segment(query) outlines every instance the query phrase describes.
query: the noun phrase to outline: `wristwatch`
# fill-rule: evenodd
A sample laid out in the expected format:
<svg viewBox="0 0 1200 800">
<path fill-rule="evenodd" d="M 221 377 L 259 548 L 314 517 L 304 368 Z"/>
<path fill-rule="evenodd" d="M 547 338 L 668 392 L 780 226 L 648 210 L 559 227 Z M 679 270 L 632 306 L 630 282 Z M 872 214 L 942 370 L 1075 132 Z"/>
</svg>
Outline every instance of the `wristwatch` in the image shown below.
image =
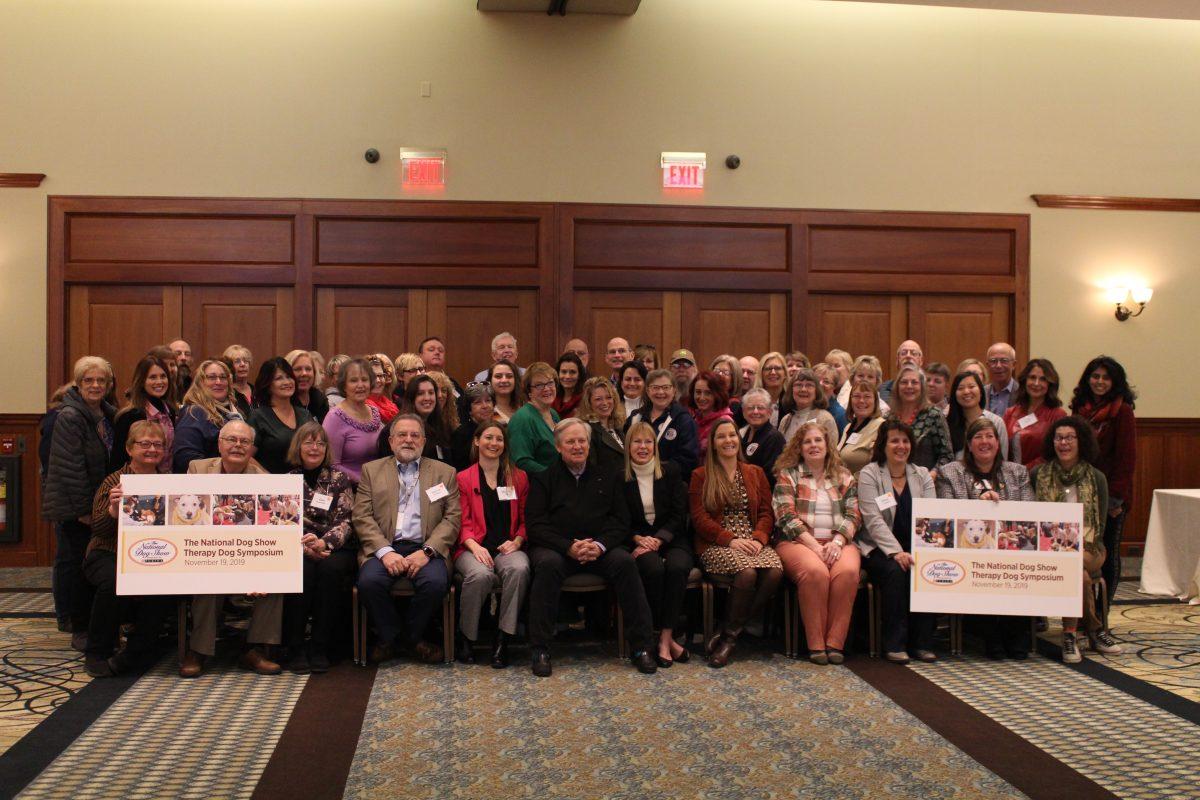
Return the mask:
<svg viewBox="0 0 1200 800">
<path fill-rule="evenodd" d="M 433 559 L 438 557 L 438 553 L 431 547 L 427 545 L 423 545 L 421 549 L 422 551 L 429 559 Z"/>
</svg>

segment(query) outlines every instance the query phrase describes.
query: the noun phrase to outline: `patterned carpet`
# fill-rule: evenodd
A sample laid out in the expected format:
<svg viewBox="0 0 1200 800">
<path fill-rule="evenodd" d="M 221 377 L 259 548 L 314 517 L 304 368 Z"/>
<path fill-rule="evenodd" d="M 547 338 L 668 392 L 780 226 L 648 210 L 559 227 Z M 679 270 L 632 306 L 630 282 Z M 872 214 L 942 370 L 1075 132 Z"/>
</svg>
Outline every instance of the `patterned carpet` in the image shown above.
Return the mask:
<svg viewBox="0 0 1200 800">
<path fill-rule="evenodd" d="M 1021 795 L 844 668 L 815 666 L 761 653 L 740 659 L 722 672 L 694 661 L 647 677 L 637 673 L 625 662 L 597 654 L 557 658 L 552 679 L 534 679 L 526 669 L 430 668 L 403 664 L 379 669 L 346 788 L 347 798 L 374 798 L 390 794 L 416 798 L 550 797 L 554 798 L 685 797 L 738 800 L 755 797 L 1013 798 Z"/>
<path fill-rule="evenodd" d="M 68 636 L 58 631 L 53 616 L 46 618 L 18 618 L 0 619 L 0 753 L 4 752 L 66 702 L 91 680 L 83 670 L 82 657 L 70 648 Z M 36 598 L 40 595 L 15 595 Z"/>
</svg>

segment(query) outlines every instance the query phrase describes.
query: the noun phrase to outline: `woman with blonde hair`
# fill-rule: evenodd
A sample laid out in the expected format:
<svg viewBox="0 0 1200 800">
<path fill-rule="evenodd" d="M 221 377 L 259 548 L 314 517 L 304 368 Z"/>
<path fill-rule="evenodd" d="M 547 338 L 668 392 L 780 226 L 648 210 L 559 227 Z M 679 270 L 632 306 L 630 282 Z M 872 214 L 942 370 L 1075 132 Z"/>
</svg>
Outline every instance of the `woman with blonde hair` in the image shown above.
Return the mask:
<svg viewBox="0 0 1200 800">
<path fill-rule="evenodd" d="M 825 428 L 815 420 L 802 425 L 776 462 L 776 483 L 772 498 L 773 511 L 777 520 L 777 550 L 788 578 L 795 583 L 811 661 L 816 664 L 841 663 L 859 578 L 860 558 L 858 548 L 849 545 L 860 522 L 855 479 L 842 463 Z"/>
<path fill-rule="evenodd" d="M 425 374 L 426 370 L 424 363 L 419 354 L 408 352 L 397 355 L 394 364 L 396 382 L 392 394 L 398 405 L 405 392 L 408 382 L 418 375 Z"/>
<path fill-rule="evenodd" d="M 248 416 L 248 409 L 254 405 L 253 393 L 250 376 L 253 359 L 252 352 L 241 344 L 233 344 L 226 348 L 221 356 L 229 362 L 231 374 L 231 396 L 242 411 L 243 416 Z"/>
<path fill-rule="evenodd" d="M 180 474 L 186 473 L 192 460 L 217 457 L 219 453 L 217 442 L 220 428 L 229 420 L 244 419 L 232 396 L 232 373 L 226 362 L 220 359 L 208 359 L 200 364 L 192 384 L 185 396 L 175 429 L 172 458 L 173 471 Z"/>
<path fill-rule="evenodd" d="M 628 459 L 624 450 L 623 431 L 626 419 L 625 411 L 614 385 L 607 377 L 595 376 L 585 382 L 581 391 L 581 399 L 575 416 L 588 423 L 591 430 L 591 440 L 588 460 L 606 470 L 615 471 Z"/>
<path fill-rule="evenodd" d="M 352 359 L 348 354 L 337 354 L 327 361 L 325 368 L 325 378 L 329 385 L 324 391 L 328 403 L 328 407 L 331 408 L 341 403 L 345 398 L 339 387 L 339 376 L 343 365 Z"/>
<path fill-rule="evenodd" d="M 438 414 L 441 426 L 444 430 L 452 432 L 458 427 L 460 419 L 457 403 L 455 401 L 455 388 L 452 380 L 445 372 L 435 371 L 429 374 L 438 387 Z"/>
<path fill-rule="evenodd" d="M 695 549 L 706 573 L 730 577 L 732 581 L 726 617 L 721 630 L 705 644 L 710 666 L 720 668 L 727 664 L 734 651 L 737 639 L 749 619 L 759 613 L 776 590 L 783 575 L 783 566 L 777 553 L 769 544 L 775 521 L 767 478 L 760 468 L 744 462 L 737 428 L 732 419 L 724 418 L 711 428 L 704 466 L 692 472 L 689 491 L 690 514 L 695 534 Z"/>
<path fill-rule="evenodd" d="M 678 466 L 672 462 L 660 462 L 655 431 L 648 423 L 639 421 L 631 425 L 624 442 L 624 495 L 629 509 L 630 523 L 629 546 L 638 568 L 655 625 L 660 631 L 656 661 L 659 667 L 668 668 L 676 661 L 685 662 L 689 659 L 689 652 L 674 640 L 674 632 L 678 626 L 690 574 L 694 561 L 690 541 L 686 538 L 687 494 Z"/>
<path fill-rule="evenodd" d="M 318 422 L 322 422 L 329 409 L 329 403 L 324 393 L 320 388 L 320 378 L 322 371 L 315 352 L 297 349 L 288 352 L 284 358 L 292 368 L 295 378 L 295 396 L 297 405 L 303 408 Z"/>
<path fill-rule="evenodd" d="M 835 348 L 828 352 L 823 361 L 833 369 L 836 376 L 835 389 L 837 402 L 844 408 L 848 408 L 849 398 L 849 385 L 854 359 L 851 354 L 844 350 Z"/>
<path fill-rule="evenodd" d="M 782 353 L 775 351 L 764 354 L 760 360 L 760 365 L 752 388 L 760 388 L 766 390 L 772 399 L 772 407 L 771 424 L 777 426 L 780 418 L 779 405 L 783 397 L 787 374 L 785 357 Z"/>
<path fill-rule="evenodd" d="M 930 471 L 935 479 L 939 467 L 953 460 L 954 454 L 947 418 L 927 399 L 926 378 L 921 368 L 913 364 L 904 364 L 900 368 L 893 384 L 891 416 L 904 422 L 911 427 L 916 445 L 910 457 L 911 462 Z"/>
<path fill-rule="evenodd" d="M 870 461 L 876 437 L 885 417 L 881 410 L 882 403 L 879 399 L 877 389 L 868 381 L 857 381 L 852 386 L 846 426 L 843 430 L 837 445 L 838 454 L 842 463 L 855 475 Z"/>
</svg>

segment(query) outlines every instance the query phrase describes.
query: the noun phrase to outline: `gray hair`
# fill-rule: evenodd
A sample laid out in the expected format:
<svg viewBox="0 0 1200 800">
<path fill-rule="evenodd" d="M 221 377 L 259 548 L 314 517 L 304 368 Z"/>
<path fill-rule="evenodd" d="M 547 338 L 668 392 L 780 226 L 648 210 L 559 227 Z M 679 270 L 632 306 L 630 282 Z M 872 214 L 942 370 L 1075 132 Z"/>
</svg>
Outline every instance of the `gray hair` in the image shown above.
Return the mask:
<svg viewBox="0 0 1200 800">
<path fill-rule="evenodd" d="M 514 346 L 517 344 L 517 338 L 507 331 L 504 331 L 494 336 L 491 342 L 491 351 L 495 351 L 499 342 L 505 338 L 509 338 L 513 340 Z"/>
<path fill-rule="evenodd" d="M 741 398 L 743 407 L 752 400 L 762 400 L 769 408 L 772 402 L 771 396 L 765 389 L 759 388 L 748 390 Z"/>
<path fill-rule="evenodd" d="M 583 427 L 587 430 L 590 440 L 590 427 L 588 423 L 576 417 L 568 417 L 557 423 L 554 429 L 554 436 L 556 444 L 560 443 L 562 439 L 570 428 L 577 425 Z"/>
<path fill-rule="evenodd" d="M 427 434 L 425 421 L 419 415 L 412 413 L 403 413 L 398 415 L 392 420 L 388 426 L 388 436 L 391 437 L 397 424 L 401 421 L 411 421 L 417 423 L 423 436 Z"/>
<path fill-rule="evenodd" d="M 218 435 L 224 435 L 226 431 L 235 426 L 241 426 L 245 428 L 249 431 L 251 441 L 254 442 L 256 439 L 256 431 L 253 426 L 241 419 L 231 419 L 222 426 Z"/>
</svg>

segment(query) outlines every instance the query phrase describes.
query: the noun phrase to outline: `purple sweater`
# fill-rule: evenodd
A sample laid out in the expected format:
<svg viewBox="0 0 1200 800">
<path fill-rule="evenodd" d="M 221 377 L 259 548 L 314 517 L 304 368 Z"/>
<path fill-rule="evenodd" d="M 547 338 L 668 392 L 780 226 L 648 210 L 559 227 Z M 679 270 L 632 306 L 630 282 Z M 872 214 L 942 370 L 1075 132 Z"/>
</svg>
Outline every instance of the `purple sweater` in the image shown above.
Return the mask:
<svg viewBox="0 0 1200 800">
<path fill-rule="evenodd" d="M 346 474 L 355 484 L 359 481 L 363 464 L 377 458 L 378 437 L 382 426 L 379 412 L 373 406 L 367 406 L 372 415 L 370 423 L 362 423 L 350 417 L 340 405 L 335 407 L 326 415 L 323 425 L 330 441 L 333 466 Z"/>
</svg>

